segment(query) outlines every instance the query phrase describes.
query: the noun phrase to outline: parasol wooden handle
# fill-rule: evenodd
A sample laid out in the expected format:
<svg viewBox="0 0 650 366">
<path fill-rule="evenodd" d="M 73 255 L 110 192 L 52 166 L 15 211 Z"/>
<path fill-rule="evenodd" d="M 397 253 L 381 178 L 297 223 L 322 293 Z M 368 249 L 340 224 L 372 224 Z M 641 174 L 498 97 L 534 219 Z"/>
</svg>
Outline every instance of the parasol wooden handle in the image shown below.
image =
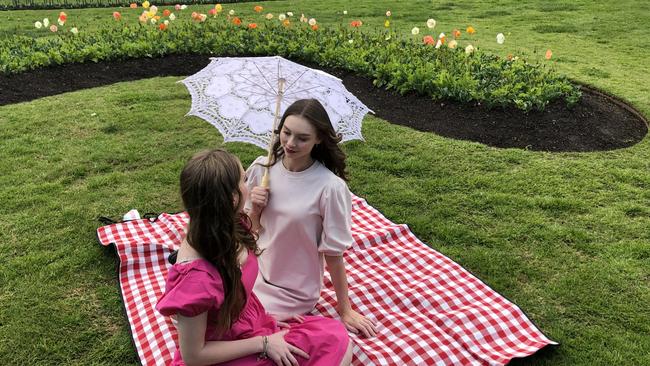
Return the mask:
<svg viewBox="0 0 650 366">
<path fill-rule="evenodd" d="M 273 152 L 273 146 L 275 142 L 276 134 L 275 132 L 277 128 L 278 122 L 280 118 L 279 113 L 280 113 L 281 103 L 284 91 L 283 88 L 284 88 L 285 78 L 278 78 L 278 93 L 276 99 L 276 105 L 273 125 L 272 132 L 272 137 L 269 144 L 267 159 L 267 163 L 270 162 Z M 269 167 L 266 167 L 265 172 L 262 178 L 261 187 L 267 188 L 270 186 Z"/>
</svg>

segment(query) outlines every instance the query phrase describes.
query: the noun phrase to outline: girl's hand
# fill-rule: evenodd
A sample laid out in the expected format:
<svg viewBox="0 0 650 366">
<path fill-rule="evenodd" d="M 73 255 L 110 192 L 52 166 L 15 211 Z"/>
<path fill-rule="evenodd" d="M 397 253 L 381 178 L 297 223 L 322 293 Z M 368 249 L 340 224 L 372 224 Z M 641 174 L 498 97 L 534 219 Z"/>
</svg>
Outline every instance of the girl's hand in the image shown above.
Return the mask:
<svg viewBox="0 0 650 366">
<path fill-rule="evenodd" d="M 289 330 L 283 330 L 269 336 L 268 337 L 268 348 L 267 353 L 270 359 L 274 361 L 276 365 L 283 366 L 297 366 L 299 365 L 294 355 L 296 355 L 309 360 L 309 355 L 302 350 L 286 342 L 284 336 Z"/>
<path fill-rule="evenodd" d="M 252 189 L 250 193 L 250 197 L 252 205 L 251 212 L 254 213 L 261 213 L 268 203 L 269 189 L 261 186 L 257 186 Z"/>
<path fill-rule="evenodd" d="M 284 328 L 288 328 L 291 326 L 287 323 L 290 322 L 304 323 L 304 316 L 303 316 L 299 314 L 294 315 L 288 314 L 267 314 L 270 316 L 275 319 L 279 327 Z"/>
<path fill-rule="evenodd" d="M 360 333 L 367 338 L 376 336 L 377 331 L 376 326 L 373 322 L 352 309 L 348 309 L 339 313 L 342 321 L 348 330 L 349 331 L 356 334 Z"/>
</svg>

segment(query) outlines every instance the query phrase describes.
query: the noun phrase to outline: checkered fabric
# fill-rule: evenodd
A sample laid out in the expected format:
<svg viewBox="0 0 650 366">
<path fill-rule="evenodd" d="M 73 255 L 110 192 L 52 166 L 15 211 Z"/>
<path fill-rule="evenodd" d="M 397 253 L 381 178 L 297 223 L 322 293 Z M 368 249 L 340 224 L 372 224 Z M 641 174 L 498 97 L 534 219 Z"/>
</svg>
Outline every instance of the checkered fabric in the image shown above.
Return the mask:
<svg viewBox="0 0 650 366">
<path fill-rule="evenodd" d="M 517 306 L 507 300 L 459 265 L 421 242 L 405 225 L 394 224 L 360 198 L 353 196 L 352 228 L 355 242 L 345 255 L 350 297 L 355 309 L 378 322 L 379 336 L 368 339 L 351 335 L 355 344 L 353 365 L 504 365 L 513 358 L 527 356 L 550 344 L 557 344 L 542 334 Z M 97 232 L 101 245 L 114 245 L 120 260 L 119 281 L 134 342 L 142 365 L 167 365 L 171 360 L 176 347 L 177 334 L 170 320 L 159 314 L 154 308 L 158 298 L 163 293 L 169 265 L 165 259 L 180 243 L 188 217 L 185 213 L 175 214 L 162 214 L 155 220 L 135 220 L 100 227 Z M 325 272 L 325 285 L 314 313 L 336 318 L 335 295 L 329 274 Z"/>
</svg>

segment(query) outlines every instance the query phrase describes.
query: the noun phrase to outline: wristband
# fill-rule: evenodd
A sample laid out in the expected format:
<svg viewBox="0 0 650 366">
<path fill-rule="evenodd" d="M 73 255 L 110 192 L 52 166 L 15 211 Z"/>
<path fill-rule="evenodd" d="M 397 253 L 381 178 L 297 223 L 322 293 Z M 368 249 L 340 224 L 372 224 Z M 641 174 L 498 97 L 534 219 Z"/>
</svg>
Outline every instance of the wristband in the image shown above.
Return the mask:
<svg viewBox="0 0 650 366">
<path fill-rule="evenodd" d="M 258 355 L 257 359 L 260 360 L 264 359 L 268 359 L 268 336 L 263 336 L 263 347 L 262 352 Z"/>
</svg>

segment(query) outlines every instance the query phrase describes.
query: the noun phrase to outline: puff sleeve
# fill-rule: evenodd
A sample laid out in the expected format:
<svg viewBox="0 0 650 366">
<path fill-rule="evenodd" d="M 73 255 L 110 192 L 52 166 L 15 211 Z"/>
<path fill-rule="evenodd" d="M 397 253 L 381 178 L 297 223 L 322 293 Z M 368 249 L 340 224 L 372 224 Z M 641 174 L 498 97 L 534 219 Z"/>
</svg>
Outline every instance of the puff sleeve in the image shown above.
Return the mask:
<svg viewBox="0 0 650 366">
<path fill-rule="evenodd" d="M 166 291 L 157 303 L 156 308 L 160 313 L 166 316 L 177 314 L 187 317 L 193 317 L 212 309 L 216 309 L 220 308 L 224 300 L 224 294 L 223 285 L 220 277 L 216 277 L 209 273 L 191 269 L 185 273 L 176 272 L 172 273 L 171 270 L 167 283 Z"/>
<path fill-rule="evenodd" d="M 320 208 L 323 221 L 323 228 L 318 249 L 319 252 L 329 256 L 341 256 L 345 250 L 349 249 L 353 241 L 351 230 L 351 194 L 347 186 L 344 181 L 337 177 L 332 182 L 325 187 L 320 200 Z"/>
</svg>

